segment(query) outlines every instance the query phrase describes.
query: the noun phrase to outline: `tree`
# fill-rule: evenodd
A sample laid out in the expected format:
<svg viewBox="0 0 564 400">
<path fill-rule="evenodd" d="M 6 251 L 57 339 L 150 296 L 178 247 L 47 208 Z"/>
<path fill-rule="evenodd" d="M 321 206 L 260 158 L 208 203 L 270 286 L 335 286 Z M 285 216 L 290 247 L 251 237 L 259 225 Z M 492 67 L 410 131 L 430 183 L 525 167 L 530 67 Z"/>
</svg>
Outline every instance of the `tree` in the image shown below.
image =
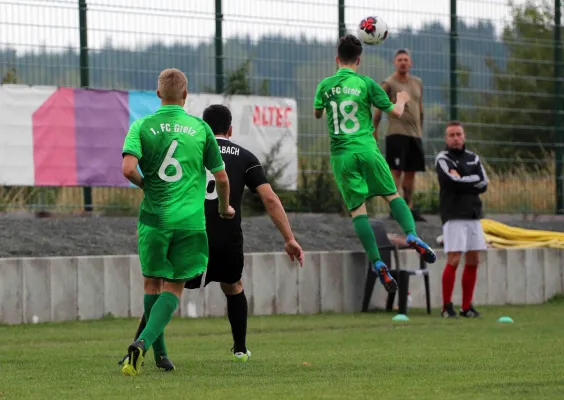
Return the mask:
<svg viewBox="0 0 564 400">
<path fill-rule="evenodd" d="M 18 79 L 16 69 L 15 67 L 11 67 L 7 71 L 2 78 L 1 83 L 2 84 L 14 84 L 18 83 Z"/>
<path fill-rule="evenodd" d="M 225 93 L 228 95 L 251 95 L 252 93 L 251 87 L 248 78 L 249 71 L 250 65 L 250 59 L 247 59 L 236 69 L 227 76 Z"/>
<path fill-rule="evenodd" d="M 263 96 L 269 96 L 269 79 L 263 79 L 257 91 L 253 89 L 248 77 L 250 73 L 251 65 L 251 59 L 249 58 L 227 76 L 225 94 L 230 95 L 248 95 L 257 94 Z"/>
<path fill-rule="evenodd" d="M 546 155 L 546 148 L 550 148 L 555 139 L 552 130 L 555 115 L 552 111 L 554 106 L 553 21 L 553 12 L 547 4 L 540 6 L 528 2 L 519 6 L 512 5 L 512 21 L 504 29 L 502 39 L 508 54 L 504 69 L 492 58 L 486 59 L 486 64 L 493 73 L 492 83 L 493 89 L 490 93 L 483 95 L 480 107 L 464 116 L 470 121 L 480 123 L 479 136 L 491 143 L 481 147 L 480 152 L 512 167 L 518 160 L 534 160 L 531 166 Z"/>
</svg>

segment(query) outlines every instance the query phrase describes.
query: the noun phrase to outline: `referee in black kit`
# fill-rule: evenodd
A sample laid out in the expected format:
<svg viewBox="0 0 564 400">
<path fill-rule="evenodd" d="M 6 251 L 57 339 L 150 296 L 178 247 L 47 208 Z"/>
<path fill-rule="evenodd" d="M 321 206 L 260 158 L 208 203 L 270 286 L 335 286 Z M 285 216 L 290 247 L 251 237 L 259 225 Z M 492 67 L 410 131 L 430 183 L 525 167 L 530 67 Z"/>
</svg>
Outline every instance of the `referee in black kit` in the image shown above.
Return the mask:
<svg viewBox="0 0 564 400">
<path fill-rule="evenodd" d="M 232 134 L 232 116 L 230 110 L 225 106 L 217 104 L 204 109 L 203 120 L 209 125 L 216 136 L 230 184 L 230 204 L 236 211 L 234 219 L 222 219 L 218 212 L 218 199 L 213 178 L 208 175 L 208 181 L 205 205 L 206 229 L 208 238 L 209 254 L 208 266 L 205 275 L 205 286 L 210 282 L 219 282 L 227 300 L 227 310 L 233 338 L 233 360 L 245 363 L 252 355 L 246 346 L 248 306 L 241 279 L 244 265 L 243 236 L 241 225 L 241 205 L 245 186 L 260 196 L 267 212 L 285 240 L 285 250 L 292 261 L 296 260 L 303 266 L 303 251 L 295 239 L 281 201 L 268 182 L 261 164 L 254 154 L 229 140 Z M 198 289 L 201 284 L 201 277 L 199 283 L 197 279 L 186 282 L 186 289 Z M 147 322 L 142 316 L 135 341 Z M 175 368 L 171 361 L 167 368 L 160 368 L 169 371 Z"/>
</svg>

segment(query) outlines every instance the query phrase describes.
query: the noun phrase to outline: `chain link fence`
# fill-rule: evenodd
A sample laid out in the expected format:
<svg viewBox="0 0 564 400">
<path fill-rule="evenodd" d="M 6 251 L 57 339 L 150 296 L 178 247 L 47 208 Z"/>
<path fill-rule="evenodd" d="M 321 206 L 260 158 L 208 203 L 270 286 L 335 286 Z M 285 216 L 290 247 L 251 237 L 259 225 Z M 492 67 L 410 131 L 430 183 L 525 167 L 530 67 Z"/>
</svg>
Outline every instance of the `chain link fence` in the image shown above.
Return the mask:
<svg viewBox="0 0 564 400">
<path fill-rule="evenodd" d="M 154 90 L 158 73 L 164 68 L 177 67 L 189 76 L 189 92 L 221 92 L 291 97 L 298 101 L 299 191 L 283 197 L 288 208 L 301 211 L 338 211 L 343 208 L 328 166 L 329 140 L 325 123 L 312 118 L 312 101 L 318 81 L 335 72 L 335 43 L 342 30 L 354 32 L 359 19 L 375 13 L 385 19 L 390 28 L 390 37 L 380 46 L 365 47 L 360 72 L 382 81 L 393 72 L 392 58 L 397 48 L 409 48 L 413 59 L 412 73 L 422 78 L 424 85 L 424 142 L 428 171 L 417 176 L 415 203 L 423 212 L 438 212 L 438 186 L 434 170 L 434 157 L 443 148 L 444 123 L 454 116 L 466 125 L 469 148 L 478 151 L 487 166 L 491 184 L 484 198 L 487 212 L 554 213 L 562 204 L 562 145 L 564 138 L 562 126 L 561 35 L 555 27 L 560 1 L 549 4 L 541 1 L 461 0 L 427 2 L 402 0 L 375 8 L 373 0 L 252 0 L 239 2 L 164 0 L 157 2 L 145 0 L 0 0 L 0 76 L 3 84 L 48 85 L 118 89 Z M 136 189 L 13 187 L 0 186 L 0 211 L 21 208 L 62 211 L 82 211 L 86 201 L 95 211 L 135 213 L 143 193 Z M 81 65 L 80 6 L 85 6 L 87 53 Z M 384 203 L 376 200 L 370 204 L 373 212 L 386 212 Z M 380 150 L 386 150 L 382 133 L 379 140 Z M 379 131 L 385 132 L 385 120 Z M 238 80 L 244 75 L 243 87 Z"/>
</svg>

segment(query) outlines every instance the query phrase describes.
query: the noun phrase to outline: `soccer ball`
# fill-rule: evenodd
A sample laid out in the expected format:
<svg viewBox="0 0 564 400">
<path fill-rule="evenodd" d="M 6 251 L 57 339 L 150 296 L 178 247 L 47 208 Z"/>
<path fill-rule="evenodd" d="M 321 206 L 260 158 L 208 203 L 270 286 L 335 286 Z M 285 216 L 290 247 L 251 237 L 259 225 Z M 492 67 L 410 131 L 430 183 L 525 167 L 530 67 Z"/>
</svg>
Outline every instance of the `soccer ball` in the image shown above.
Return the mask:
<svg viewBox="0 0 564 400">
<path fill-rule="evenodd" d="M 388 36 L 388 27 L 385 21 L 380 18 L 376 16 L 371 16 L 364 19 L 359 23 L 357 31 L 360 40 L 367 45 L 376 45 L 380 44 L 384 42 Z"/>
</svg>

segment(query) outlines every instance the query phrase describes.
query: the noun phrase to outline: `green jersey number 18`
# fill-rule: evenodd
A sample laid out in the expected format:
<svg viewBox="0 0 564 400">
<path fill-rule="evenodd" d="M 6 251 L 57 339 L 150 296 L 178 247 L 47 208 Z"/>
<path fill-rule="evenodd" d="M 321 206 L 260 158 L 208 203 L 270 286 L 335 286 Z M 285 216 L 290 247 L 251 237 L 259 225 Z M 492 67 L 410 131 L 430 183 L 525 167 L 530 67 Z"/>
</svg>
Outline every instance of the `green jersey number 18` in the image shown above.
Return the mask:
<svg viewBox="0 0 564 400">
<path fill-rule="evenodd" d="M 332 108 L 332 112 L 334 127 L 334 134 L 337 135 L 341 133 L 348 134 L 354 134 L 359 130 L 360 124 L 356 114 L 359 108 L 358 103 L 352 100 L 346 100 L 339 103 L 333 101 L 329 102 Z M 347 107 L 352 107 L 348 112 Z M 349 122 L 353 122 L 351 127 Z M 349 123 L 349 127 L 347 127 L 347 123 Z"/>
</svg>

